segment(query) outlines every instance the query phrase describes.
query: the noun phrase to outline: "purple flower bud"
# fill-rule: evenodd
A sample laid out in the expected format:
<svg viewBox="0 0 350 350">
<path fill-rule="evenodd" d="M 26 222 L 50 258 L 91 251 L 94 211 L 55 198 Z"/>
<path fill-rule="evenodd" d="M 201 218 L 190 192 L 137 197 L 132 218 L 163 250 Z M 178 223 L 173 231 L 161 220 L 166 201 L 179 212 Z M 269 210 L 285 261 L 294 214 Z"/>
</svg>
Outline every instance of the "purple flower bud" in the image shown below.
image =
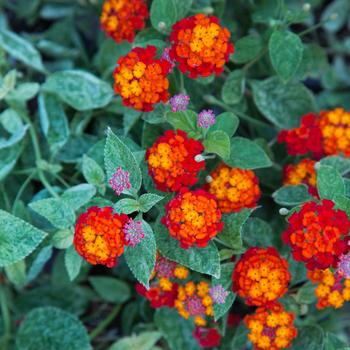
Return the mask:
<svg viewBox="0 0 350 350">
<path fill-rule="evenodd" d="M 211 110 L 202 110 L 198 115 L 197 124 L 198 126 L 203 128 L 207 128 L 212 125 L 215 124 L 215 115 L 213 111 Z"/>
<path fill-rule="evenodd" d="M 209 292 L 212 298 L 214 303 L 219 304 L 224 304 L 228 295 L 228 293 L 220 284 L 212 287 L 211 287 Z"/>
<path fill-rule="evenodd" d="M 189 96 L 188 96 L 184 94 L 178 94 L 169 99 L 169 104 L 170 102 L 172 112 L 182 111 L 186 111 L 190 99 Z"/>
<path fill-rule="evenodd" d="M 131 188 L 131 186 L 129 178 L 129 173 L 128 171 L 124 171 L 122 168 L 118 167 L 114 173 L 112 178 L 109 181 L 109 183 L 116 194 L 119 195 L 125 190 Z"/>
<path fill-rule="evenodd" d="M 133 219 L 129 219 L 129 220 L 124 226 L 123 230 L 125 234 L 125 238 L 128 245 L 132 246 L 132 247 L 141 242 L 144 237 L 144 233 L 141 225 L 141 221 L 134 221 Z"/>
</svg>

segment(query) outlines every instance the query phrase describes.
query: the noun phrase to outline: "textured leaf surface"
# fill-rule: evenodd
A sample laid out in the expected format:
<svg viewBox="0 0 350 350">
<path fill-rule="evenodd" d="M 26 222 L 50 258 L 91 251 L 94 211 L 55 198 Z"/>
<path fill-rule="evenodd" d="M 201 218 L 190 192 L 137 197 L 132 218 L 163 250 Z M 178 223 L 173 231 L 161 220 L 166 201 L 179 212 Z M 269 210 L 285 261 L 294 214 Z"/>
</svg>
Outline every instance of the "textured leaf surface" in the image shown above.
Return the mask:
<svg viewBox="0 0 350 350">
<path fill-rule="evenodd" d="M 161 333 L 159 332 L 144 332 L 137 335 L 134 335 L 130 337 L 126 337 L 120 340 L 111 346 L 108 350 L 152 350 L 153 347 L 161 337 Z"/>
</svg>

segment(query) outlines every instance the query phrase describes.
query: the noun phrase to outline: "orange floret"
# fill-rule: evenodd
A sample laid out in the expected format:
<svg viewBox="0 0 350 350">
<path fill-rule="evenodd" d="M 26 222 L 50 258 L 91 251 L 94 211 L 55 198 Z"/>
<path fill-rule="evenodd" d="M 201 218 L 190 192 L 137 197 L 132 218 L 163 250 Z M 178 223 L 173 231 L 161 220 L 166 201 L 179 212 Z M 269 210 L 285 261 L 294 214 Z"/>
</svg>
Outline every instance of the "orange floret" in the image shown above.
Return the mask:
<svg viewBox="0 0 350 350">
<path fill-rule="evenodd" d="M 179 69 L 184 73 L 189 73 L 189 77 L 194 78 L 198 76 L 206 77 L 214 73 L 217 75 L 223 71 L 223 67 L 228 60 L 230 55 L 234 50 L 233 44 L 230 41 L 230 33 L 228 29 L 220 26 L 218 17 L 211 16 L 207 16 L 203 14 L 198 14 L 181 20 L 174 24 L 170 37 L 172 45 L 170 53 L 170 57 L 174 60 L 179 63 Z"/>
<path fill-rule="evenodd" d="M 291 276 L 288 270 L 288 262 L 280 256 L 276 249 L 272 247 L 262 248 L 252 247 L 245 252 L 238 262 L 232 274 L 233 286 L 233 290 L 239 294 L 242 298 L 246 299 L 246 303 L 249 305 L 263 306 L 273 302 L 284 295 L 287 291 Z"/>
<path fill-rule="evenodd" d="M 305 184 L 308 188 L 309 193 L 316 196 L 317 195 L 316 182 L 316 172 L 315 167 L 316 161 L 308 158 L 302 160 L 296 164 L 291 164 L 287 165 L 284 169 L 284 174 L 283 185 L 294 185 Z"/>
<path fill-rule="evenodd" d="M 201 247 L 205 247 L 211 239 L 217 235 L 223 229 L 223 224 L 221 220 L 221 213 L 214 197 L 205 191 L 200 189 L 194 191 L 190 191 L 186 188 L 182 188 L 176 197 L 173 198 L 166 206 L 166 216 L 162 218 L 162 222 L 168 229 L 171 236 L 180 241 L 180 246 L 186 249 L 194 245 Z"/>
<path fill-rule="evenodd" d="M 350 157 L 350 113 L 341 108 L 337 108 L 329 111 L 322 111 L 320 112 L 318 124 L 322 134 L 323 140 L 323 147 L 325 155 L 331 155 L 336 154 L 345 155 L 346 157 Z"/>
<path fill-rule="evenodd" d="M 209 293 L 209 286 L 207 282 L 200 282 L 196 284 L 192 281 L 187 283 L 183 286 L 178 286 L 178 293 L 177 298 L 175 301 L 175 307 L 183 318 L 188 319 L 193 316 L 194 321 L 197 326 L 205 326 L 207 323 L 206 316 L 213 316 L 213 302 L 211 297 Z"/>
<path fill-rule="evenodd" d="M 131 1 L 125 0 L 105 0 L 103 4 L 101 16 L 101 26 L 106 33 L 118 43 L 124 40 L 131 42 L 134 40 L 135 32 L 141 30 L 145 27 L 145 21 L 148 17 L 148 9 L 144 0 L 135 0 Z"/>
<path fill-rule="evenodd" d="M 93 265 L 100 264 L 112 267 L 117 264 L 117 259 L 124 251 L 124 247 L 126 243 L 123 228 L 128 220 L 127 214 L 113 214 L 113 208 L 109 207 L 102 208 L 94 207 L 90 207 L 87 211 L 79 216 L 75 229 L 74 242 L 75 249 L 86 261 Z"/>
<path fill-rule="evenodd" d="M 211 174 L 211 178 L 209 183 L 206 187 L 209 193 L 213 194 L 217 200 L 219 208 L 223 213 L 228 213 L 238 211 L 244 208 L 252 208 L 256 206 L 261 194 L 258 178 L 253 171 L 236 168 L 232 168 L 226 165 L 222 164 Z"/>
<path fill-rule="evenodd" d="M 276 350 L 288 348 L 291 344 L 293 340 L 297 335 L 297 330 L 294 326 L 294 314 L 286 311 L 280 303 L 275 303 L 267 308 L 261 307 L 257 309 L 253 315 L 248 315 L 244 318 L 244 322 L 249 330 L 248 338 L 253 344 L 255 350 Z"/>
<path fill-rule="evenodd" d="M 186 132 L 179 130 L 167 130 L 164 135 L 160 136 L 152 146 L 147 150 L 145 158 L 148 164 L 149 174 L 153 179 L 157 188 L 162 191 L 177 191 L 182 187 L 193 186 L 198 180 L 197 176 L 200 170 L 204 169 L 205 163 L 203 160 L 198 162 L 195 159 L 196 155 L 201 154 L 204 148 L 201 142 L 188 137 Z"/>
<path fill-rule="evenodd" d="M 170 66 L 169 62 L 155 58 L 156 54 L 156 47 L 152 46 L 148 46 L 145 48 L 135 48 L 125 56 L 119 58 L 117 67 L 114 72 L 114 91 L 122 97 L 124 105 L 143 111 L 149 111 L 153 110 L 153 105 L 161 102 L 165 102 L 169 99 L 169 95 L 168 91 L 169 83 L 167 76 Z"/>
</svg>

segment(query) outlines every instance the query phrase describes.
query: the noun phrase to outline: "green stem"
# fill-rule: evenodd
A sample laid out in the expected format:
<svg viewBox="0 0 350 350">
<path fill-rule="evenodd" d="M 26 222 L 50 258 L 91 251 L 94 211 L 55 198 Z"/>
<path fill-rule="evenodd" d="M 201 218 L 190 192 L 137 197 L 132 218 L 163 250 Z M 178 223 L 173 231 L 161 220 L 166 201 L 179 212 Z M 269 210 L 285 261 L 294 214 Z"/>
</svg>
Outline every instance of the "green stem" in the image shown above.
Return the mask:
<svg viewBox="0 0 350 350">
<path fill-rule="evenodd" d="M 10 204 L 9 198 L 5 188 L 4 184 L 1 184 L 0 187 L 1 185 L 1 190 L 4 200 L 5 205 L 8 210 L 10 210 L 11 207 Z"/>
<path fill-rule="evenodd" d="M 33 177 L 34 177 L 36 173 L 36 169 L 34 169 L 31 174 L 27 177 L 18 191 L 18 192 L 13 203 L 12 208 L 12 213 L 15 214 L 15 211 L 16 205 L 21 196 Z"/>
<path fill-rule="evenodd" d="M 0 305 L 2 317 L 4 328 L 4 333 L 0 340 L 0 349 L 5 350 L 7 349 L 9 340 L 11 337 L 11 322 L 10 315 L 6 300 L 6 296 L 5 291 L 3 286 L 1 287 L 0 288 Z"/>
<path fill-rule="evenodd" d="M 101 322 L 99 324 L 90 334 L 90 340 L 92 340 L 95 338 L 106 329 L 109 325 L 115 318 L 119 312 L 121 308 L 121 306 L 120 304 L 116 304 L 106 318 Z"/>
</svg>

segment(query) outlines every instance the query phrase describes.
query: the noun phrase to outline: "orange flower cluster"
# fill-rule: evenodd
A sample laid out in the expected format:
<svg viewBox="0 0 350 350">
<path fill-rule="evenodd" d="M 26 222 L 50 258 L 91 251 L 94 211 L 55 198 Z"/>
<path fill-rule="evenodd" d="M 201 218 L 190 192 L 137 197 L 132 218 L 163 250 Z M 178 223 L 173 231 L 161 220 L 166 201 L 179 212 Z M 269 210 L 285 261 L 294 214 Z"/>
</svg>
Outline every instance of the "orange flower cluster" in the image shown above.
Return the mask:
<svg viewBox="0 0 350 350">
<path fill-rule="evenodd" d="M 236 168 L 232 168 L 222 163 L 211 175 L 210 183 L 206 187 L 209 193 L 213 194 L 217 200 L 219 208 L 223 213 L 228 213 L 238 211 L 244 208 L 251 208 L 255 207 L 260 197 L 261 193 L 259 185 L 259 180 L 253 171 Z"/>
<path fill-rule="evenodd" d="M 205 161 L 196 162 L 195 156 L 201 153 L 204 149 L 201 142 L 188 137 L 184 131 L 178 130 L 177 131 L 169 130 L 161 136 L 155 142 L 146 152 L 146 161 L 148 162 L 149 174 L 153 179 L 157 188 L 162 191 L 178 191 L 181 187 L 194 185 L 198 180 L 197 173 L 205 167 Z"/>
<path fill-rule="evenodd" d="M 297 330 L 294 326 L 294 314 L 286 311 L 280 303 L 275 303 L 268 308 L 261 307 L 257 309 L 253 315 L 248 315 L 244 318 L 244 322 L 249 330 L 248 339 L 253 343 L 255 350 L 277 350 L 286 348 L 290 346 L 292 341 L 297 335 Z"/>
<path fill-rule="evenodd" d="M 278 141 L 286 143 L 289 155 L 301 155 L 311 153 L 314 157 L 318 159 L 325 155 L 332 155 L 339 154 L 350 158 L 350 113 L 341 108 L 337 108 L 329 111 L 322 111 L 318 116 L 312 113 L 304 116 L 303 117 L 299 128 L 288 130 L 282 130 L 278 137 Z"/>
<path fill-rule="evenodd" d="M 141 30 L 145 27 L 145 21 L 148 16 L 148 9 L 144 0 L 135 0 L 131 1 L 125 0 L 105 0 L 103 4 L 101 16 L 101 24 L 104 31 L 118 43 L 124 40 L 131 42 L 134 40 L 135 34 L 136 31 Z"/>
<path fill-rule="evenodd" d="M 287 165 L 284 169 L 284 179 L 283 181 L 284 185 L 294 185 L 305 184 L 308 188 L 309 193 L 315 196 L 317 195 L 316 180 L 316 174 L 315 167 L 316 161 L 308 158 L 302 160 L 296 164 L 291 164 Z"/>
<path fill-rule="evenodd" d="M 330 155 L 339 154 L 350 158 L 350 113 L 341 108 L 337 108 L 330 111 L 324 111 L 320 112 L 318 124 L 322 134 L 323 140 L 323 150 L 326 155 Z"/>
<path fill-rule="evenodd" d="M 161 102 L 165 102 L 169 99 L 169 95 L 168 91 L 169 83 L 167 76 L 170 67 L 170 63 L 164 60 L 156 59 L 156 47 L 152 46 L 148 46 L 144 48 L 137 47 L 132 50 L 125 56 L 120 57 L 118 61 L 118 66 L 114 72 L 114 91 L 122 97 L 124 105 L 129 106 L 142 111 L 149 111 L 153 110 L 153 105 Z"/>
<path fill-rule="evenodd" d="M 233 44 L 230 41 L 230 33 L 228 29 L 220 26 L 218 18 L 211 16 L 207 16 L 203 14 L 198 14 L 181 20 L 174 24 L 170 37 L 172 45 L 170 53 L 170 57 L 174 60 L 179 63 L 179 69 L 184 73 L 189 73 L 190 78 L 197 78 L 197 76 L 205 77 L 214 73 L 217 75 L 223 71 L 223 67 L 228 60 L 230 55 L 234 50 Z"/>
<path fill-rule="evenodd" d="M 168 229 L 171 236 L 179 241 L 182 248 L 186 249 L 194 245 L 201 247 L 205 247 L 210 239 L 214 237 L 222 230 L 223 226 L 221 219 L 221 213 L 214 197 L 205 191 L 200 189 L 191 191 L 186 188 L 182 188 L 178 194 L 166 205 L 166 215 L 162 218 L 162 222 Z"/>
<path fill-rule="evenodd" d="M 315 295 L 317 296 L 318 300 L 316 307 L 319 309 L 322 309 L 328 307 L 339 308 L 343 306 L 344 302 L 350 300 L 350 279 L 346 278 L 343 278 L 343 276 L 337 273 L 333 273 L 329 268 L 325 270 L 320 270 L 308 271 L 308 277 L 312 282 L 317 284 L 315 291 Z"/>
<path fill-rule="evenodd" d="M 203 281 L 196 284 L 194 282 L 190 281 L 183 286 L 179 286 L 178 291 L 177 298 L 175 301 L 175 306 L 181 316 L 186 319 L 189 319 L 190 316 L 194 317 L 194 321 L 197 326 L 205 326 L 207 322 L 205 318 L 207 316 L 213 316 L 213 301 L 209 293 L 209 287 L 208 283 Z"/>
<path fill-rule="evenodd" d="M 93 265 L 100 264 L 112 267 L 116 265 L 117 259 L 124 251 L 124 246 L 126 245 L 125 236 L 123 229 L 128 220 L 127 214 L 113 214 L 113 208 L 109 207 L 100 208 L 96 207 L 90 207 L 87 211 L 79 216 L 75 229 L 74 241 L 74 245 L 78 253 L 88 262 Z"/>
<path fill-rule="evenodd" d="M 265 306 L 275 301 L 287 292 L 291 276 L 288 270 L 288 262 L 280 256 L 276 249 L 272 247 L 263 248 L 251 247 L 242 256 L 236 265 L 232 276 L 233 286 L 233 290 L 239 294 L 242 298 L 245 298 L 248 305 Z"/>
<path fill-rule="evenodd" d="M 345 211 L 333 209 L 334 203 L 329 200 L 323 200 L 321 205 L 311 201 L 304 204 L 299 212 L 295 212 L 288 218 L 289 224 L 287 230 L 283 232 L 282 238 L 285 243 L 291 246 L 294 259 L 305 263 L 307 268 L 311 270 L 316 269 L 325 269 L 331 266 L 336 267 L 340 255 L 348 252 L 350 248 L 348 244 L 349 239 L 348 234 L 350 227 L 350 222 Z"/>
</svg>

